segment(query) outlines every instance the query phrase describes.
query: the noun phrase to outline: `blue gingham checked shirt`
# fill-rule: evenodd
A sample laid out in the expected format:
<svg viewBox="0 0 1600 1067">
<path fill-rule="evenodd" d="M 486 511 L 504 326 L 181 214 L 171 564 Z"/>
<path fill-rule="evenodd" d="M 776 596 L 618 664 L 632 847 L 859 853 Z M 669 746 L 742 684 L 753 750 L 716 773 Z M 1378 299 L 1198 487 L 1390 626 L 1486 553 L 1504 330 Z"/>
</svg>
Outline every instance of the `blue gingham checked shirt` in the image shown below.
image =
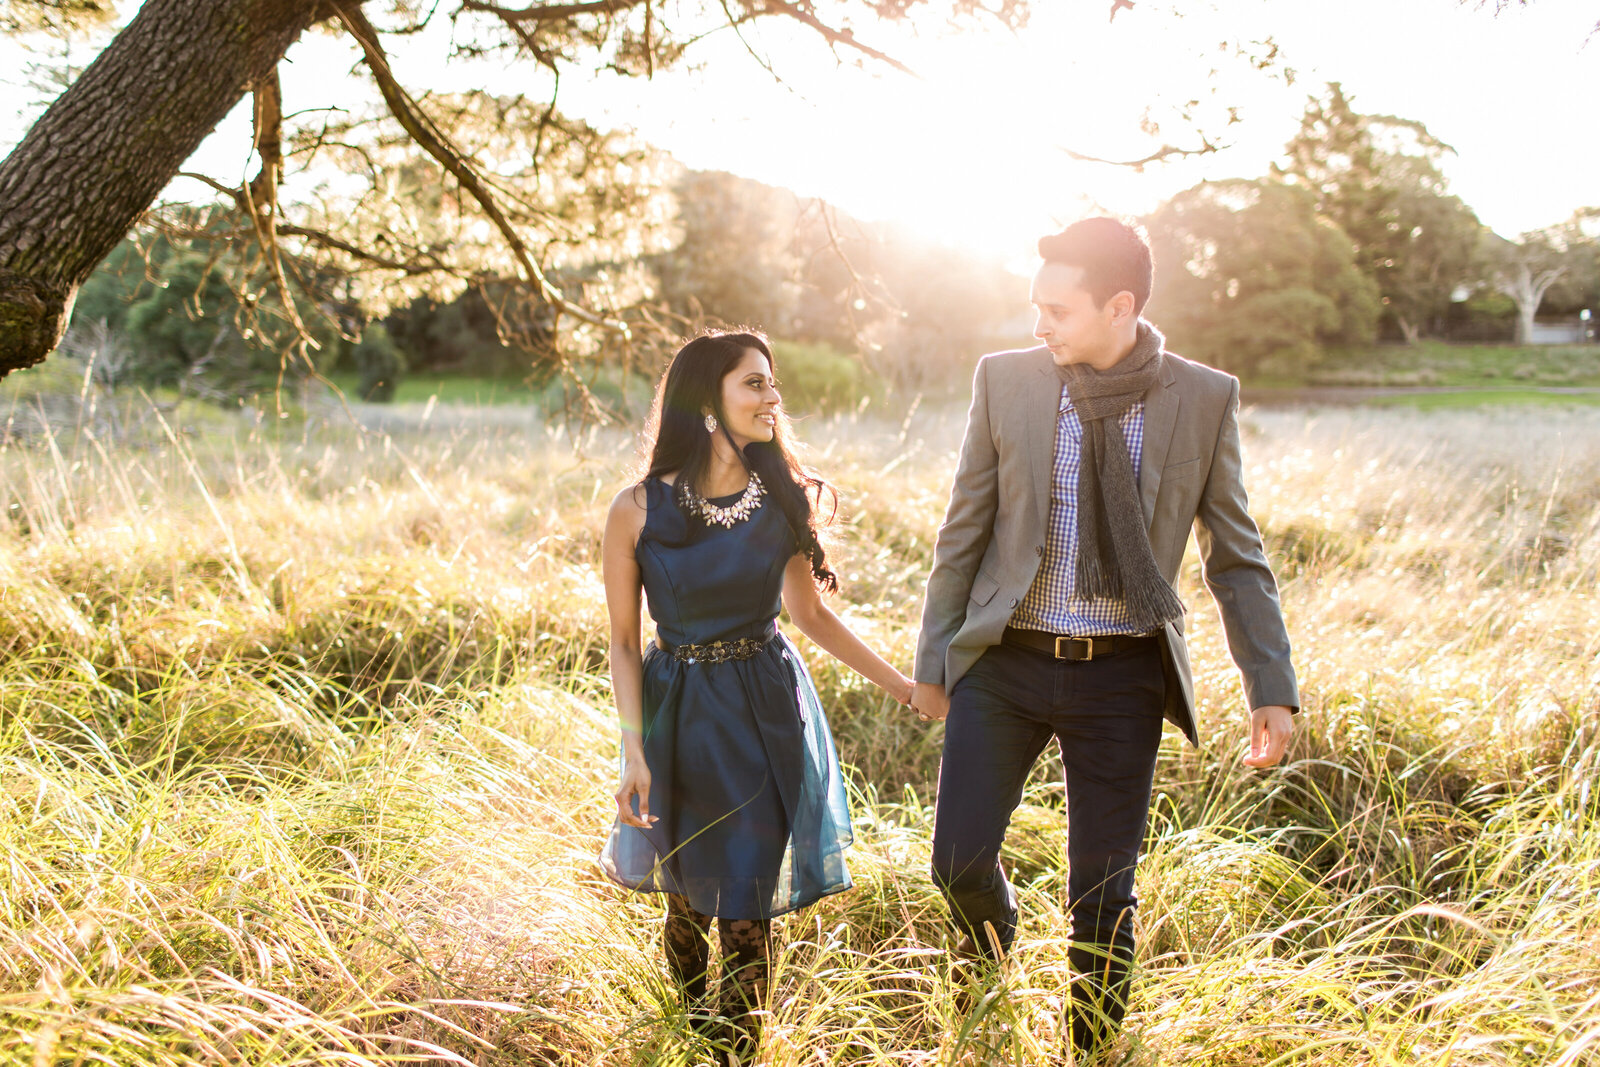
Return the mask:
<svg viewBox="0 0 1600 1067">
<path fill-rule="evenodd" d="M 1076 589 L 1076 566 L 1078 554 L 1077 492 L 1082 450 L 1082 428 L 1066 387 L 1062 386 L 1053 463 L 1053 479 L 1047 536 L 1040 568 L 1029 591 L 1011 617 L 1010 624 L 1018 628 L 1081 636 L 1140 633 L 1132 623 L 1123 600 L 1080 597 Z M 1142 401 L 1136 401 L 1119 419 L 1132 463 L 1136 485 L 1139 479 L 1144 425 Z"/>
</svg>

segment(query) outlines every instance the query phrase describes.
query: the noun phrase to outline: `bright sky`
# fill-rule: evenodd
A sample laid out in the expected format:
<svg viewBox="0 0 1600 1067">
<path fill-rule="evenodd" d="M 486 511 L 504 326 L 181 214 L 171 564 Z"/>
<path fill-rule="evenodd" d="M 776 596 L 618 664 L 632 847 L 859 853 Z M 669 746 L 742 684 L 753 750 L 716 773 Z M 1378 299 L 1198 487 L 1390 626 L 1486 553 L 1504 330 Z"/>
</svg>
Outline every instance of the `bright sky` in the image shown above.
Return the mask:
<svg viewBox="0 0 1600 1067">
<path fill-rule="evenodd" d="M 1580 205 L 1600 203 L 1600 128 L 1581 119 L 1600 98 L 1600 37 L 1586 47 L 1598 15 L 1588 0 L 1542 0 L 1499 16 L 1448 0 L 1228 0 L 1224 14 L 1202 0 L 1180 4 L 1182 18 L 1148 0 L 1108 21 L 1109 2 L 1041 3 L 1024 32 L 916 39 L 880 29 L 862 36 L 905 60 L 924 77 L 920 82 L 892 72 L 839 71 L 801 81 L 794 93 L 738 66 L 734 48 L 698 75 L 672 75 L 653 87 L 620 86 L 606 101 L 611 118 L 630 123 L 693 166 L 726 169 L 829 199 L 863 217 L 901 219 L 953 241 L 1010 258 L 1029 258 L 1035 237 L 1095 206 L 1138 214 L 1203 177 L 1261 176 L 1294 132 L 1308 95 L 1340 80 L 1361 110 L 1419 119 L 1459 153 L 1444 164 L 1455 190 L 1491 227 L 1508 235 L 1559 221 Z M 1212 156 L 1148 167 L 1144 172 L 1074 161 L 1062 149 L 1110 158 L 1139 158 L 1164 142 L 1194 144 L 1180 122 L 1166 122 L 1154 142 L 1137 129 L 1146 106 L 1160 117 L 1196 97 L 1216 116 L 1236 105 L 1243 121 L 1224 132 L 1234 148 Z M 1297 75 L 1293 87 L 1216 51 L 1221 40 L 1273 35 Z"/>
<path fill-rule="evenodd" d="M 647 81 L 606 76 L 564 80 L 562 107 L 602 126 L 628 126 L 693 167 L 727 170 L 828 200 L 860 218 L 898 221 L 946 241 L 1026 265 L 1036 236 L 1094 208 L 1139 214 L 1198 179 L 1262 175 L 1293 132 L 1308 95 L 1340 80 L 1361 110 L 1419 119 L 1459 153 L 1444 164 L 1453 190 L 1505 236 L 1560 221 L 1581 205 L 1600 204 L 1600 128 L 1582 118 L 1600 98 L 1600 35 L 1589 41 L 1598 16 L 1589 0 L 1539 0 L 1501 15 L 1453 0 L 1191 0 L 1176 5 L 1143 0 L 1108 22 L 1109 0 L 1035 0 L 1035 15 L 1024 31 L 951 34 L 937 28 L 858 25 L 861 38 L 911 65 L 918 79 L 869 63 L 866 70 L 840 66 L 805 30 L 778 21 L 746 38 L 789 82 L 778 86 L 730 32 L 713 36 L 689 53 L 696 66 Z M 333 103 L 360 106 L 347 77 L 355 52 L 336 37 L 311 34 L 292 50 L 285 85 L 287 110 Z M 396 46 L 395 66 L 408 85 L 543 91 L 531 63 L 504 69 L 462 64 L 442 69 L 443 33 Z M 1243 121 L 1221 132 L 1232 147 L 1216 155 L 1147 167 L 1144 173 L 1072 160 L 1062 149 L 1115 158 L 1141 157 L 1166 140 L 1184 146 L 1196 140 L 1171 111 L 1197 98 L 1215 130 L 1231 105 Z M 247 102 L 203 147 L 193 165 L 226 180 L 249 173 Z M 1219 52 L 1218 42 L 1269 36 L 1281 46 L 1280 64 L 1296 71 L 1294 84 Z M 0 147 L 19 137 L 30 112 L 0 116 Z M 1138 131 L 1147 107 L 1163 126 L 1154 140 Z"/>
</svg>

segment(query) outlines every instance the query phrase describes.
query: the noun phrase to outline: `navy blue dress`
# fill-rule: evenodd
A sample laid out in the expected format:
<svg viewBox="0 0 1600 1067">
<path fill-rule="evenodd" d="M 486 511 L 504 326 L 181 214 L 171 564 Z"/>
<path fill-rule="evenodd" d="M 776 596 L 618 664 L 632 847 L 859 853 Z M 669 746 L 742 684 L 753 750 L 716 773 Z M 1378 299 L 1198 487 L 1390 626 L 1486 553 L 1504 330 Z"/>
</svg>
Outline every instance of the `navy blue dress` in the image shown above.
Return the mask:
<svg viewBox="0 0 1600 1067">
<path fill-rule="evenodd" d="M 842 855 L 854 837 L 832 735 L 810 675 L 793 645 L 776 629 L 785 567 L 798 550 L 793 531 L 769 495 L 747 519 L 729 528 L 688 522 L 669 485 L 651 478 L 646 481 L 647 515 L 635 552 L 651 617 L 659 629 L 643 656 L 643 750 L 652 778 L 648 810 L 660 820 L 646 831 L 615 822 L 600 858 L 609 878 L 633 890 L 682 894 L 698 913 L 729 919 L 767 919 L 852 886 Z M 662 648 L 773 635 L 755 658 L 714 663 L 681 661 Z"/>
</svg>

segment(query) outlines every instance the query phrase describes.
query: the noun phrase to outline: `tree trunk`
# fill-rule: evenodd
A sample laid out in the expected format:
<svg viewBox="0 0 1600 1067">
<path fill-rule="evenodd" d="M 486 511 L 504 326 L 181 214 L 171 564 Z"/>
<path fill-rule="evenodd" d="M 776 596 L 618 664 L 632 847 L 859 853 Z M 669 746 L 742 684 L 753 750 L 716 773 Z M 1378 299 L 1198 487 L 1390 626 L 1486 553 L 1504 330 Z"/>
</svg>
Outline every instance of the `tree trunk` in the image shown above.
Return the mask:
<svg viewBox="0 0 1600 1067">
<path fill-rule="evenodd" d="M 1565 267 L 1557 267 L 1537 272 L 1525 260 L 1512 264 L 1509 274 L 1504 272 L 1498 278 L 1497 287 L 1514 301 L 1518 310 L 1516 343 L 1523 345 L 1531 343 L 1536 315 L 1545 292 L 1565 272 Z"/>
<path fill-rule="evenodd" d="M 1532 343 L 1536 313 L 1539 305 L 1539 298 L 1527 297 L 1519 299 L 1514 297 L 1517 303 L 1518 313 L 1516 343 L 1520 345 L 1527 345 Z"/>
<path fill-rule="evenodd" d="M 205 138 L 257 80 L 270 72 L 296 38 L 327 11 L 319 0 L 146 0 L 135 18 L 39 120 L 0 166 L 0 375 L 40 362 L 53 350 L 67 324 L 78 286 L 117 244 Z"/>
</svg>

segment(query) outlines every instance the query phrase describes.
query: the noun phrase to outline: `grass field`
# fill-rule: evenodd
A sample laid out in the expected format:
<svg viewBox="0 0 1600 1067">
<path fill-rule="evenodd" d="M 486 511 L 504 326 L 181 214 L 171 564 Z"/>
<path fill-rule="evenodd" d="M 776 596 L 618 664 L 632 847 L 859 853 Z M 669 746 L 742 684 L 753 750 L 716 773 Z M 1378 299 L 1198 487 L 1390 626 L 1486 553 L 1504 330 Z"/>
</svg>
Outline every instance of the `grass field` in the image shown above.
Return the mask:
<svg viewBox="0 0 1600 1067">
<path fill-rule="evenodd" d="M 1246 385 L 1263 398 L 1306 390 L 1399 388 L 1410 391 L 1403 397 L 1373 397 L 1362 402 L 1388 403 L 1427 409 L 1516 405 L 1539 406 L 1600 404 L 1600 344 L 1555 346 L 1475 345 L 1425 341 L 1415 345 L 1383 344 L 1358 352 L 1333 355 L 1296 379 L 1263 379 Z M 522 381 L 472 377 L 415 375 L 404 378 L 397 387 L 396 402 L 480 405 L 559 404 L 556 391 L 532 391 Z M 339 377 L 336 382 L 353 398 L 356 394 L 354 378 Z M 854 405 L 825 405 L 814 402 L 797 405 L 808 410 L 830 410 Z M 638 409 L 647 406 L 648 398 L 636 387 Z M 813 354 L 803 351 L 786 353 L 817 361 Z M 964 372 L 953 388 L 959 393 L 965 386 Z M 806 364 L 792 361 L 782 366 L 792 369 Z M 812 382 L 813 394 L 822 387 Z"/>
<path fill-rule="evenodd" d="M 1450 386 L 1348 387 L 1274 387 L 1246 386 L 1242 394 L 1244 402 L 1267 408 L 1322 406 L 1347 406 L 1407 408 L 1419 411 L 1481 411 L 1515 409 L 1592 408 L 1600 404 L 1600 387 L 1573 386 L 1497 387 Z"/>
<path fill-rule="evenodd" d="M 616 759 L 596 542 L 605 505 L 631 458 L 632 440 L 613 431 L 572 435 L 489 409 L 428 418 L 402 407 L 373 435 L 343 421 L 249 416 L 185 426 L 181 407 L 160 418 L 131 411 L 12 439 L 0 454 L 0 640 L 8 654 L 0 707 L 0 1064 L 703 1064 L 658 957 L 659 908 L 614 891 L 596 869 Z M 1139 980 L 1120 1056 L 1133 1065 L 1571 1065 L 1600 1063 L 1600 598 L 1600 427 L 1592 410 L 1405 411 L 1247 412 L 1245 442 L 1253 500 L 1278 567 L 1307 704 L 1289 765 L 1264 775 L 1243 769 L 1239 686 L 1195 566 L 1186 577 L 1204 747 L 1165 739 L 1141 885 Z M 815 655 L 811 660 L 856 792 L 855 889 L 785 921 L 762 1062 L 778 1065 L 1058 1063 L 1066 939 L 1062 788 L 1042 765 L 1014 822 L 1006 853 L 1026 914 L 1015 955 L 971 1016 L 959 1013 L 941 951 L 948 934 L 926 872 L 939 735 Z M 906 424 L 812 419 L 803 434 L 850 504 L 834 548 L 845 587 L 838 606 L 873 643 L 908 665 L 921 589 L 959 435 L 960 411 L 922 411 Z"/>
</svg>

